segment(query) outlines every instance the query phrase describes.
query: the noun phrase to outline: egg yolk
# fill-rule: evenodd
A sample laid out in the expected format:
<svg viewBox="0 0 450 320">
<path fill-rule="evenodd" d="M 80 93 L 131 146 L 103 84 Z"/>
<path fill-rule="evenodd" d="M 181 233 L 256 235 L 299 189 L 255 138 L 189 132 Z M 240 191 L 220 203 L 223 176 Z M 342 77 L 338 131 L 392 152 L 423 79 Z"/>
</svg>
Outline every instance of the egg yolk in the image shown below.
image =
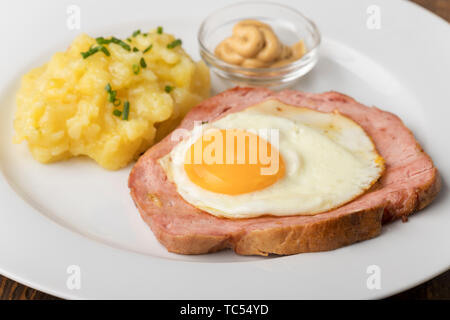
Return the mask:
<svg viewBox="0 0 450 320">
<path fill-rule="evenodd" d="M 191 146 L 185 156 L 184 168 L 191 181 L 202 188 L 213 192 L 230 195 L 243 194 L 263 189 L 273 184 L 285 175 L 285 166 L 279 151 L 264 139 L 253 133 L 238 129 L 226 130 L 212 129 L 207 132 L 195 142 Z"/>
</svg>

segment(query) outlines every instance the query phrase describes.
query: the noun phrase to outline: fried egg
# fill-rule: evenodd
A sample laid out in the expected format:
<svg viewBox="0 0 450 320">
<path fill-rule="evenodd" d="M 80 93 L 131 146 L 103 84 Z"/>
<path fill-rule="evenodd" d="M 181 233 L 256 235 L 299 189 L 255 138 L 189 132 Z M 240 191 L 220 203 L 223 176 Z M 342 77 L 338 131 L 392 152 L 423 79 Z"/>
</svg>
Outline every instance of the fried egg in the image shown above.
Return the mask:
<svg viewBox="0 0 450 320">
<path fill-rule="evenodd" d="M 174 183 L 180 196 L 190 204 L 215 216 L 229 218 L 248 218 L 266 215 L 280 216 L 299 215 L 313 215 L 336 208 L 356 198 L 370 188 L 380 177 L 384 169 L 384 162 L 370 138 L 360 126 L 350 119 L 338 113 L 325 113 L 306 108 L 288 105 L 275 100 L 267 100 L 244 110 L 226 115 L 212 122 L 197 126 L 165 156 L 158 160 L 170 181 Z"/>
</svg>

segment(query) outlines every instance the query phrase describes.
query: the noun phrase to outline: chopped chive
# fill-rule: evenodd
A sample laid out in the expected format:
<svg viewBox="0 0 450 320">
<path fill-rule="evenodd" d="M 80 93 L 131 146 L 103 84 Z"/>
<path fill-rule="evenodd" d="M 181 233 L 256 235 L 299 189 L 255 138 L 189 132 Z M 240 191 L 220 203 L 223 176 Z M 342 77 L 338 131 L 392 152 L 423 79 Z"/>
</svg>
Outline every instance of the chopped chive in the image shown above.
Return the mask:
<svg viewBox="0 0 450 320">
<path fill-rule="evenodd" d="M 111 85 L 108 83 L 105 87 L 105 89 L 108 93 L 108 101 L 112 103 L 113 103 L 114 106 L 118 106 L 121 104 L 121 100 L 116 98 L 117 92 L 116 90 L 112 90 Z"/>
<path fill-rule="evenodd" d="M 114 102 L 116 99 L 117 91 L 115 90 L 113 90 L 109 92 L 109 96 L 108 98 L 109 102 L 114 103 Z"/>
<path fill-rule="evenodd" d="M 146 68 L 147 66 L 147 65 L 144 58 L 142 57 L 140 60 L 140 65 L 142 68 Z"/>
<path fill-rule="evenodd" d="M 97 39 L 96 37 L 96 42 L 100 45 L 108 44 L 112 43 L 117 44 L 123 47 L 125 50 L 130 51 L 130 46 L 123 41 L 117 38 L 113 37 L 110 38 L 112 39 L 106 39 L 102 37 L 98 37 Z M 131 42 L 131 39 L 130 40 Z"/>
<path fill-rule="evenodd" d="M 140 68 L 139 65 L 135 64 L 133 64 L 132 68 L 135 75 L 136 73 L 136 75 L 140 72 Z"/>
<path fill-rule="evenodd" d="M 113 43 L 119 45 L 126 50 L 129 51 L 131 50 L 130 46 L 126 43 L 118 38 L 112 37 L 110 39 L 106 39 L 102 37 L 98 37 L 97 39 L 96 37 L 96 41 L 99 45 L 103 45 Z"/>
<path fill-rule="evenodd" d="M 176 46 L 180 46 L 182 44 L 182 40 L 181 39 L 177 39 L 167 45 L 167 48 L 172 49 L 176 47 Z"/>
<path fill-rule="evenodd" d="M 121 46 L 123 48 L 128 51 L 132 50 L 131 49 L 131 48 L 128 44 L 121 40 L 117 38 L 113 37 L 111 38 L 111 42 Z"/>
<path fill-rule="evenodd" d="M 84 59 L 85 59 L 99 51 L 100 47 L 92 47 L 87 51 L 85 52 L 81 52 L 81 54 L 83 58 Z"/>
<path fill-rule="evenodd" d="M 101 45 L 100 49 L 106 56 L 110 56 L 110 52 L 108 51 L 106 47 L 102 46 Z"/>
<path fill-rule="evenodd" d="M 106 39 L 103 37 L 98 37 L 97 39 L 96 37 L 96 42 L 100 45 L 108 44 L 111 43 L 111 39 Z"/>
<path fill-rule="evenodd" d="M 152 49 L 153 45 L 154 44 L 150 44 L 143 52 L 144 53 L 146 53 Z"/>
<path fill-rule="evenodd" d="M 129 110 L 130 106 L 129 101 L 125 101 L 124 103 L 123 114 L 122 119 L 124 120 L 128 120 L 129 114 Z"/>
<path fill-rule="evenodd" d="M 173 89 L 173 87 L 169 85 L 166 85 L 164 89 L 166 93 L 170 93 Z"/>
<path fill-rule="evenodd" d="M 113 110 L 113 115 L 118 116 L 116 117 L 120 117 L 122 114 L 122 112 L 120 110 L 116 109 Z"/>
<path fill-rule="evenodd" d="M 132 39 L 128 37 L 126 40 L 131 43 L 132 41 Z"/>
<path fill-rule="evenodd" d="M 143 36 L 146 37 L 148 36 L 148 33 L 143 33 Z"/>
<path fill-rule="evenodd" d="M 123 41 L 117 38 L 113 37 L 109 39 L 105 39 L 104 37 L 98 37 L 97 36 L 96 41 L 99 46 L 95 47 L 91 46 L 88 51 L 84 52 L 80 52 L 84 60 L 85 59 L 90 56 L 98 52 L 98 51 L 102 51 L 106 56 L 110 56 L 111 55 L 109 51 L 104 45 L 112 43 L 119 45 L 124 49 L 128 51 L 132 51 L 130 45 Z M 140 34 L 140 30 L 138 30 L 133 33 L 134 36 Z M 135 46 L 133 49 L 134 53 L 135 52 L 139 51 Z M 128 41 L 131 42 L 131 38 L 127 38 Z"/>
<path fill-rule="evenodd" d="M 131 49 L 129 45 L 122 41 L 119 42 L 121 43 L 118 43 L 121 47 L 128 51 L 132 50 Z"/>
<path fill-rule="evenodd" d="M 132 37 L 135 37 L 141 33 L 141 32 L 140 28 L 139 30 L 134 31 L 132 35 Z"/>
<path fill-rule="evenodd" d="M 163 27 L 162 26 L 158 26 L 157 28 L 157 32 L 158 34 L 162 34 L 163 32 Z"/>
</svg>

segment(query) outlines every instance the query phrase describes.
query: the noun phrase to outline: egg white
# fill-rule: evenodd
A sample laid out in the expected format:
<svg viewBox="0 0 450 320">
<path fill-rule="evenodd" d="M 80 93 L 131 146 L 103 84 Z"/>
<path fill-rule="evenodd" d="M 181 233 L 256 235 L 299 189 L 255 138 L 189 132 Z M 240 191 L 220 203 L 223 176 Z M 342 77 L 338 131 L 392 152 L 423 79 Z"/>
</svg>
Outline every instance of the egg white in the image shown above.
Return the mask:
<svg viewBox="0 0 450 320">
<path fill-rule="evenodd" d="M 350 119 L 337 113 L 325 113 L 306 108 L 301 108 L 284 104 L 276 100 L 269 100 L 238 112 L 230 114 L 206 125 L 205 128 L 229 129 L 240 129 L 252 131 L 270 142 L 270 137 L 264 136 L 271 129 L 277 129 L 279 133 L 279 151 L 284 160 L 286 171 L 285 176 L 269 187 L 258 191 L 237 195 L 229 195 L 211 192 L 200 187 L 191 181 L 184 169 L 185 154 L 191 146 L 202 134 L 201 130 L 192 130 L 190 139 L 185 139 L 176 145 L 169 154 L 159 160 L 168 177 L 176 186 L 178 192 L 184 200 L 196 207 L 216 216 L 230 218 L 249 218 L 268 214 L 276 216 L 301 215 L 312 215 L 327 211 L 345 204 L 363 193 L 377 181 L 384 169 L 384 162 L 376 150 L 371 140 L 360 126 Z"/>
</svg>

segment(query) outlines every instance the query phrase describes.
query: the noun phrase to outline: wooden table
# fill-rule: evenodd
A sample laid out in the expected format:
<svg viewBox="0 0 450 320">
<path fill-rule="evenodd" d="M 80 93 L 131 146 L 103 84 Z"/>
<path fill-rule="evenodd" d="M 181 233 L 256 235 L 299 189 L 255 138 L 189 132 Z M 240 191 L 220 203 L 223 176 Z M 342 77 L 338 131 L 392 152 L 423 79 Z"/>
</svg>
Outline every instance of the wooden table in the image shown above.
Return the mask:
<svg viewBox="0 0 450 320">
<path fill-rule="evenodd" d="M 390 299 L 450 299 L 450 271 L 447 272 L 421 285 L 391 297 Z M 57 299 L 57 298 L 25 286 L 21 284 L 0 275 L 0 300 L 10 299 L 36 300 L 40 300 Z M 440 16 L 449 22 L 450 22 L 450 0 L 411 0 Z"/>
</svg>

